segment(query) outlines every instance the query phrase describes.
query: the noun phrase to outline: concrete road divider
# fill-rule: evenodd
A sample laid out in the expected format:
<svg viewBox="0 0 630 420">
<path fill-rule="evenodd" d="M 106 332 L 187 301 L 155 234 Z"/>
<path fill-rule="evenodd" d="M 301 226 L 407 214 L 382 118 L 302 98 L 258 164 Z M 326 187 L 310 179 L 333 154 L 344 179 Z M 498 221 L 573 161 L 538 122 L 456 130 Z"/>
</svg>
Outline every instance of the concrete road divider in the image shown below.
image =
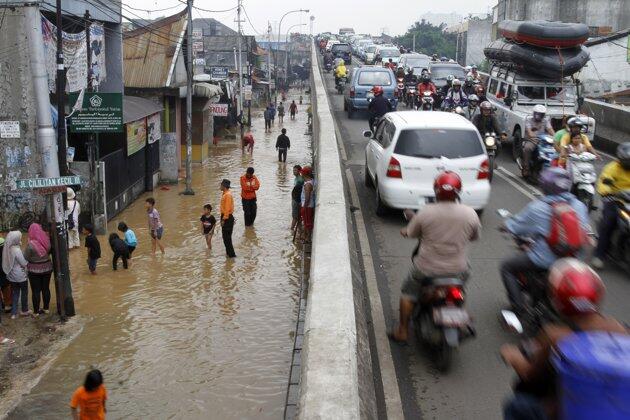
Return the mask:
<svg viewBox="0 0 630 420">
<path fill-rule="evenodd" d="M 299 419 L 360 419 L 360 403 L 356 345 L 357 340 L 348 231 L 347 206 L 344 190 L 343 176 L 332 114 L 328 102 L 322 77 L 317 64 L 316 50 L 312 49 L 311 95 L 312 99 L 314 132 L 313 140 L 317 203 L 312 245 L 312 256 L 303 349 L 302 371 L 298 415 Z"/>
</svg>

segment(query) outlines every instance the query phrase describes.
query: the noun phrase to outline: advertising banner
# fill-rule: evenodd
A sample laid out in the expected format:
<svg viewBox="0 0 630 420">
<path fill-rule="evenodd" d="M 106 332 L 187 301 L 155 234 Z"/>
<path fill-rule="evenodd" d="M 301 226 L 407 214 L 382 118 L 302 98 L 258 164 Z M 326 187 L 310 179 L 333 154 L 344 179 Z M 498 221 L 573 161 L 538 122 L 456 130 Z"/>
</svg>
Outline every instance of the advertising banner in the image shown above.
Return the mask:
<svg viewBox="0 0 630 420">
<path fill-rule="evenodd" d="M 145 147 L 146 139 L 146 119 L 142 119 L 137 121 L 127 123 L 127 155 L 130 156 L 137 152 L 141 150 Z"/>
</svg>

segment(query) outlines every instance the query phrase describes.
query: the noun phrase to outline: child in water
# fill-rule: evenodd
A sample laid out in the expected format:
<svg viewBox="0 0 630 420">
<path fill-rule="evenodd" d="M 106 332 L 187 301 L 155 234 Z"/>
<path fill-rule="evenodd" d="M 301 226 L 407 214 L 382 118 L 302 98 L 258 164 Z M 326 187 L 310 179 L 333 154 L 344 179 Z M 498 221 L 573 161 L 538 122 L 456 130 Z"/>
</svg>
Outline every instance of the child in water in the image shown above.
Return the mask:
<svg viewBox="0 0 630 420">
<path fill-rule="evenodd" d="M 101 372 L 95 369 L 88 373 L 83 385 L 76 390 L 73 395 L 70 403 L 73 419 L 105 419 L 106 408 L 107 392 L 103 384 L 103 378 Z"/>
<path fill-rule="evenodd" d="M 212 245 L 211 241 L 213 236 L 216 223 L 215 217 L 211 213 L 213 207 L 209 204 L 204 204 L 204 212 L 201 217 L 200 220 L 203 234 L 205 238 L 207 247 L 208 249 L 212 249 Z"/>
<path fill-rule="evenodd" d="M 131 259 L 133 251 L 137 248 L 137 239 L 135 234 L 133 230 L 128 227 L 125 222 L 120 222 L 118 225 L 118 230 L 124 234 L 124 241 L 127 246 L 129 253 L 128 259 Z"/>
<path fill-rule="evenodd" d="M 112 250 L 114 254 L 112 262 L 113 270 L 116 271 L 117 267 L 118 259 L 122 257 L 123 265 L 124 269 L 128 269 L 128 265 L 129 251 L 127 246 L 125 242 L 115 233 L 111 233 L 109 237 L 109 243 Z"/>
</svg>

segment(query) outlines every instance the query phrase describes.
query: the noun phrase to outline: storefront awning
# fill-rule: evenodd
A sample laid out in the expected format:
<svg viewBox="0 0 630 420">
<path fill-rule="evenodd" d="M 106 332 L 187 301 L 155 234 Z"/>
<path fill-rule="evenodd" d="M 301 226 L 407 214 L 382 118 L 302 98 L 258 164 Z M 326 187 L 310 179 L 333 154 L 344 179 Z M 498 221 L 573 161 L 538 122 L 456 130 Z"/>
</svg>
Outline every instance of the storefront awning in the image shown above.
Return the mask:
<svg viewBox="0 0 630 420">
<path fill-rule="evenodd" d="M 196 82 L 193 86 L 193 97 L 211 98 L 220 97 L 223 93 L 223 89 L 219 86 L 214 84 L 202 82 Z M 187 94 L 187 88 L 188 87 L 184 86 L 179 88 L 179 92 L 180 98 L 185 98 Z"/>
<path fill-rule="evenodd" d="M 163 107 L 150 100 L 144 98 L 124 95 L 123 98 L 123 123 L 126 123 L 139 120 L 140 119 L 159 112 L 163 111 Z"/>
</svg>

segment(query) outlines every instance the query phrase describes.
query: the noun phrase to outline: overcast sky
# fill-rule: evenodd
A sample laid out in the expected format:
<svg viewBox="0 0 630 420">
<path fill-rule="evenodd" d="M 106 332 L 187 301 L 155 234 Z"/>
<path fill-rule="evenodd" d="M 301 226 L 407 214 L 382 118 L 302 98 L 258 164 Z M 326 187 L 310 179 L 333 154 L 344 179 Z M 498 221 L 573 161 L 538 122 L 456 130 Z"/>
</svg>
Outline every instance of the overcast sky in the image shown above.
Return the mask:
<svg viewBox="0 0 630 420">
<path fill-rule="evenodd" d="M 245 33 L 256 35 L 255 31 L 262 32 L 266 31 L 268 20 L 272 23 L 275 33 L 278 22 L 284 13 L 293 9 L 310 9 L 309 13 L 294 13 L 287 16 L 282 22 L 282 32 L 285 33 L 293 25 L 305 22 L 306 26 L 293 28 L 292 32 L 299 31 L 308 33 L 309 16 L 314 15 L 314 32 L 337 32 L 340 27 L 352 27 L 359 33 L 367 33 L 378 34 L 383 27 L 391 36 L 404 33 L 410 25 L 426 12 L 441 13 L 456 12 L 465 16 L 471 13 L 485 13 L 490 11 L 490 7 L 495 6 L 498 0 L 407 0 L 397 1 L 375 0 L 300 0 L 288 1 L 266 0 L 243 0 L 243 5 L 251 21 L 252 25 L 246 20 L 243 27 Z M 123 0 L 123 4 L 139 9 L 156 10 L 172 6 L 181 5 L 181 7 L 159 12 L 147 13 L 123 7 L 123 15 L 133 18 L 138 16 L 155 18 L 172 14 L 186 7 L 178 0 Z M 236 6 L 237 0 L 195 0 L 194 5 L 199 8 L 214 10 L 228 9 Z M 231 27 L 235 27 L 236 11 L 221 13 L 211 13 L 195 10 L 192 17 L 212 17 Z"/>
</svg>

